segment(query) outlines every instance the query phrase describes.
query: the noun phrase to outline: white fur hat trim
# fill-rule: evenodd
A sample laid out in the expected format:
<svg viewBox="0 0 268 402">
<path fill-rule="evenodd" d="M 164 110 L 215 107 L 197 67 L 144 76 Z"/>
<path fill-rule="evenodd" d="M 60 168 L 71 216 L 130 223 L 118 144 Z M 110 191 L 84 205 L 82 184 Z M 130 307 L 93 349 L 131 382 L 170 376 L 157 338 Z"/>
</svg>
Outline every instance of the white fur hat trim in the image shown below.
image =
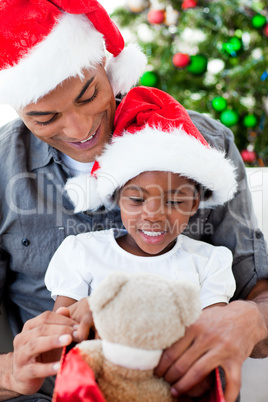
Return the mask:
<svg viewBox="0 0 268 402">
<path fill-rule="evenodd" d="M 212 191 L 212 196 L 202 203 L 202 207 L 211 208 L 225 203 L 233 198 L 237 188 L 235 169 L 230 160 L 226 159 L 224 153 L 216 149 L 204 146 L 201 142 L 192 136 L 187 134 L 181 129 L 174 129 L 169 133 L 164 133 L 157 129 L 147 126 L 141 131 L 134 134 L 124 133 L 122 137 L 114 138 L 113 143 L 107 146 L 104 152 L 98 159 L 100 167 L 97 171 L 97 178 L 88 174 L 71 179 L 67 182 L 66 189 L 75 207 L 75 212 L 87 210 L 95 210 L 104 205 L 110 209 L 113 205 L 112 196 L 117 188 L 121 187 L 131 179 L 145 171 L 168 171 L 180 174 L 196 181 L 206 188 Z"/>
</svg>

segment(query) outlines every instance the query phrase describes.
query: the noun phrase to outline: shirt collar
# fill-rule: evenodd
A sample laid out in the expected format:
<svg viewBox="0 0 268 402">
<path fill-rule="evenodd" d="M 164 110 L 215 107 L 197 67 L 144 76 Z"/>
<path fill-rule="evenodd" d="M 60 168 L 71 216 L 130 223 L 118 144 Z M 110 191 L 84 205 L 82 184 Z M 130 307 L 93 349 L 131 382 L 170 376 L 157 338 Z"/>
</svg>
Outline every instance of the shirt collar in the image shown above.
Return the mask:
<svg viewBox="0 0 268 402">
<path fill-rule="evenodd" d="M 29 164 L 29 170 L 32 171 L 36 169 L 41 168 L 46 166 L 50 163 L 51 159 L 54 159 L 55 163 L 62 164 L 58 151 L 54 148 L 39 139 L 31 133 L 30 140 Z"/>
</svg>

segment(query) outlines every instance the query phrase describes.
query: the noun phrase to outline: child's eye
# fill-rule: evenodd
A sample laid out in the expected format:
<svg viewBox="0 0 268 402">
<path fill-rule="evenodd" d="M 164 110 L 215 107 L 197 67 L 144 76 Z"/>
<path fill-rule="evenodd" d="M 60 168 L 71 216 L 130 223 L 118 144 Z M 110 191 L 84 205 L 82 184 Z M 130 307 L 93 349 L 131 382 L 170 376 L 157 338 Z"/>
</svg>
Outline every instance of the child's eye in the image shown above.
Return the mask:
<svg viewBox="0 0 268 402">
<path fill-rule="evenodd" d="M 171 206 L 175 206 L 179 205 L 183 203 L 184 202 L 180 200 L 180 201 L 173 200 L 169 200 L 165 202 L 167 203 L 167 204 Z"/>
<path fill-rule="evenodd" d="M 133 197 L 129 197 L 129 200 L 135 203 L 136 204 L 140 204 L 144 202 L 144 199 L 142 198 Z"/>
</svg>

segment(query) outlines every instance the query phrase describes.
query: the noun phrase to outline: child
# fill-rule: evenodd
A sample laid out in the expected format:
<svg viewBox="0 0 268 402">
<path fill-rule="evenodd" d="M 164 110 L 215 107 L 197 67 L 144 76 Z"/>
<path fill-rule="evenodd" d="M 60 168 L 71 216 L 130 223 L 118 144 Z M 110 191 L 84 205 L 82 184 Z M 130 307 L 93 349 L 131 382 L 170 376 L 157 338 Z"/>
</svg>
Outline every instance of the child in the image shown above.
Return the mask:
<svg viewBox="0 0 268 402">
<path fill-rule="evenodd" d="M 190 218 L 201 206 L 205 208 L 223 204 L 232 198 L 237 188 L 233 165 L 224 158 L 224 154 L 210 147 L 190 119 L 186 111 L 177 101 L 167 94 L 155 88 L 136 87 L 129 92 L 118 107 L 115 118 L 115 128 L 112 140 L 94 165 L 91 174 L 70 179 L 66 187 L 69 195 L 76 207 L 75 212 L 88 209 L 93 211 L 102 206 L 113 208 L 117 202 L 120 208 L 122 221 L 126 229 L 113 229 L 87 233 L 67 237 L 53 256 L 46 273 L 45 282 L 56 302 L 54 307 L 67 306 L 90 294 L 102 279 L 113 270 L 154 273 L 167 278 L 189 280 L 200 285 L 201 308 L 228 303 L 235 290 L 235 282 L 232 272 L 232 252 L 224 247 L 217 247 L 190 238 L 182 234 Z"/>
</svg>

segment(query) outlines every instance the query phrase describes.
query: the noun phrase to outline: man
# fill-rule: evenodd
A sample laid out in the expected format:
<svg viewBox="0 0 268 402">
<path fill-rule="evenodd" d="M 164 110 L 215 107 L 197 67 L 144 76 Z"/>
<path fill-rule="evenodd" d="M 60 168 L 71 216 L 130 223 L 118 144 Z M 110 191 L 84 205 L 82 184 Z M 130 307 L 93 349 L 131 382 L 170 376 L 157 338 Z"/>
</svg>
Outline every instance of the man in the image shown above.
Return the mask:
<svg viewBox="0 0 268 402">
<path fill-rule="evenodd" d="M 0 295 L 5 304 L 14 336 L 14 352 L 0 357 L 0 400 L 9 399 L 39 401 L 51 400 L 52 385 L 44 377 L 56 375 L 60 364 L 50 359 L 48 352 L 87 337 L 91 319 L 90 315 L 80 318 L 84 300 L 70 309 L 63 308 L 57 313 L 50 312 L 52 301 L 44 285 L 44 275 L 50 259 L 65 236 L 85 231 L 105 229 L 120 224 L 118 211 L 98 211 L 94 214 L 80 213 L 74 216 L 72 205 L 63 190 L 68 177 L 90 170 L 94 160 L 110 137 L 116 105 L 115 94 L 127 92 L 138 78 L 144 65 L 144 57 L 137 48 L 124 49 L 124 43 L 120 33 L 97 1 L 73 0 L 2 0 L 0 8 L 0 46 L 1 50 L 0 73 L 0 102 L 11 104 L 17 111 L 21 119 L 11 123 L 1 129 L 0 135 L 1 193 L 0 230 Z M 188 329 L 185 337 L 165 352 L 155 374 L 163 377 L 173 385 L 172 392 L 176 395 L 186 392 L 201 381 L 217 366 L 223 366 L 226 378 L 226 401 L 234 401 L 239 391 L 242 362 L 252 353 L 257 357 L 268 356 L 267 336 L 268 272 L 267 254 L 262 233 L 254 226 L 251 203 L 246 185 L 245 172 L 231 133 L 221 125 L 190 111 L 194 123 L 210 144 L 224 150 L 237 166 L 239 190 L 234 200 L 223 207 L 212 210 L 202 209 L 188 227 L 188 234 L 195 238 L 229 247 L 234 253 L 234 272 L 237 284 L 235 299 L 251 299 L 247 301 L 237 300 L 218 312 L 204 311 L 197 323 Z M 114 55 L 105 70 L 104 38 L 107 51 Z"/>
</svg>

